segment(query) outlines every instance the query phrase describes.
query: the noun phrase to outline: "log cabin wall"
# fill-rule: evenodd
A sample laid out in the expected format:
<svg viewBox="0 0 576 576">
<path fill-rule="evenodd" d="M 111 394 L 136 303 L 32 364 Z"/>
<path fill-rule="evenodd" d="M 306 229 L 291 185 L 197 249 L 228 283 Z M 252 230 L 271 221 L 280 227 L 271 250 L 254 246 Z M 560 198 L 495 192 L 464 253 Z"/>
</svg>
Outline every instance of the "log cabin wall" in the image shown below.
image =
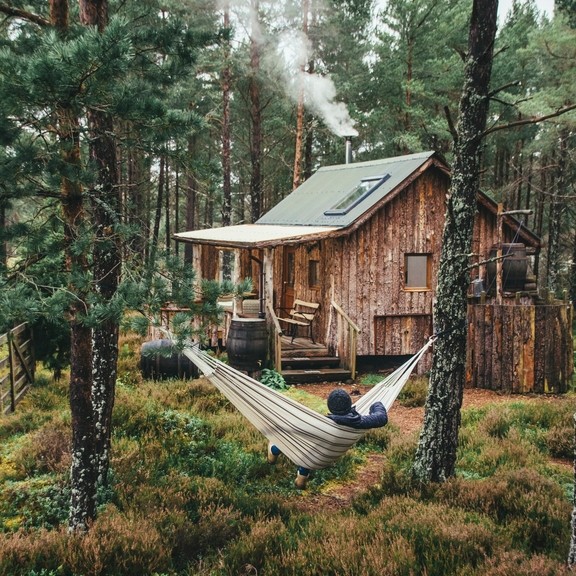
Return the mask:
<svg viewBox="0 0 576 576">
<path fill-rule="evenodd" d="M 430 169 L 386 203 L 369 218 L 348 235 L 296 247 L 294 291 L 298 298 L 320 302 L 321 306 L 315 337 L 333 346 L 326 335 L 334 336 L 331 326 L 336 320 L 329 304 L 332 297 L 362 330 L 358 338 L 358 356 L 414 354 L 432 333 L 432 309 L 437 276 L 444 218 L 445 199 L 448 188 L 448 178 L 441 170 Z M 429 256 L 428 289 L 405 289 L 405 256 L 416 254 Z M 276 249 L 274 272 L 275 298 L 276 308 L 281 298 L 283 271 L 283 253 L 288 247 Z M 309 283 L 310 260 L 317 260 L 319 269 L 319 283 L 314 286 Z"/>
<path fill-rule="evenodd" d="M 468 308 L 468 335 L 466 381 L 466 387 L 489 389 L 510 393 L 565 393 L 570 387 L 574 365 L 573 360 L 572 328 L 573 312 L 571 304 L 557 301 L 547 304 L 516 303 L 515 298 L 507 298 L 503 305 L 489 304 L 471 304 Z"/>
</svg>

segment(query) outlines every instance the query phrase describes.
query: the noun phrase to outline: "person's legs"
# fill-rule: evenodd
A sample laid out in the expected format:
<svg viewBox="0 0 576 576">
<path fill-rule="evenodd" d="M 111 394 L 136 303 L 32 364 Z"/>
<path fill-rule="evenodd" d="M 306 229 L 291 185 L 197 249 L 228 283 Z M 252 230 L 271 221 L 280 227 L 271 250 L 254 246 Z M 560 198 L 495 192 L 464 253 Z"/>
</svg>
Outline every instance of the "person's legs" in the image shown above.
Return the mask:
<svg viewBox="0 0 576 576">
<path fill-rule="evenodd" d="M 299 467 L 297 471 L 297 475 L 295 480 L 295 484 L 298 489 L 302 489 L 306 488 L 307 482 L 309 478 L 310 473 L 309 469 L 303 467 Z"/>
<path fill-rule="evenodd" d="M 267 460 L 269 464 L 275 464 L 277 461 L 278 457 L 281 453 L 280 449 L 275 445 L 271 442 L 269 442 L 268 445 L 267 456 Z"/>
</svg>

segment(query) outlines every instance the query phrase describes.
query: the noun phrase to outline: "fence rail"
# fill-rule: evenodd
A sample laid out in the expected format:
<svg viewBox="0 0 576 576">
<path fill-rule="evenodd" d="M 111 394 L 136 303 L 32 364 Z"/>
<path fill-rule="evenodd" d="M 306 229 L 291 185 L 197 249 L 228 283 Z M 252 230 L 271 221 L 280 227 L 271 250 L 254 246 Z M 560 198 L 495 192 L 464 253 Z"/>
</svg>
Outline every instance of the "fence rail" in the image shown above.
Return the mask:
<svg viewBox="0 0 576 576">
<path fill-rule="evenodd" d="M 15 411 L 16 406 L 31 386 L 34 381 L 35 361 L 33 351 L 32 333 L 28 323 L 24 323 L 0 336 L 0 410 L 3 415 Z"/>
</svg>

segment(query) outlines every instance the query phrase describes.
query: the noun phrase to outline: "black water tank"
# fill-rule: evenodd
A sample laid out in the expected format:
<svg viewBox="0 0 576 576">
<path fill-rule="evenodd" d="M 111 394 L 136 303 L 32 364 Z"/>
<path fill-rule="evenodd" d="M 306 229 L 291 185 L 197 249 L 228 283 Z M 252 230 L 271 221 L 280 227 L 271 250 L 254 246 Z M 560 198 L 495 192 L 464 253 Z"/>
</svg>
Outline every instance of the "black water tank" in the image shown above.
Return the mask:
<svg viewBox="0 0 576 576">
<path fill-rule="evenodd" d="M 267 356 L 268 344 L 268 336 L 266 323 L 266 319 L 252 318 L 234 318 L 231 322 L 226 341 L 226 348 L 229 364 L 235 368 L 246 371 L 254 371 L 262 369 Z"/>
<path fill-rule="evenodd" d="M 159 380 L 173 378 L 185 379 L 198 377 L 198 368 L 185 356 L 175 351 L 169 352 L 173 345 L 170 339 L 159 339 L 146 342 L 141 346 L 140 367 L 144 378 L 148 379 Z"/>
<path fill-rule="evenodd" d="M 503 291 L 508 292 L 523 291 L 525 285 L 528 267 L 528 262 L 526 250 L 526 246 L 521 243 L 501 244 L 503 257 L 502 264 L 502 287 Z M 497 261 L 491 261 L 486 264 L 487 286 L 489 293 L 495 293 L 496 287 L 496 281 Z M 498 250 L 498 245 L 496 244 L 491 247 L 489 258 L 491 259 L 496 258 Z"/>
</svg>

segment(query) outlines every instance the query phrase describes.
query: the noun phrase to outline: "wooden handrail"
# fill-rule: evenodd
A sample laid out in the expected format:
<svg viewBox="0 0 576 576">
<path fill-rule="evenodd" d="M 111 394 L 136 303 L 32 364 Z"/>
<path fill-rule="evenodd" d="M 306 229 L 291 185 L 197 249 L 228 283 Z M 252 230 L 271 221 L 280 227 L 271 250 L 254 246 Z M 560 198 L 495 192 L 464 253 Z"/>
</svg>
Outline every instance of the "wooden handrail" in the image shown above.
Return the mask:
<svg viewBox="0 0 576 576">
<path fill-rule="evenodd" d="M 332 300 L 331 304 L 336 310 L 346 321 L 357 333 L 361 332 L 360 326 L 359 328 L 348 315 L 336 302 Z"/>
<path fill-rule="evenodd" d="M 274 368 L 277 372 L 281 373 L 281 368 L 282 346 L 281 337 L 283 333 L 282 329 L 271 302 L 268 299 L 266 303 L 267 310 L 269 314 L 272 321 L 274 341 Z"/>
<path fill-rule="evenodd" d="M 361 330 L 358 326 L 338 304 L 333 300 L 331 300 L 331 305 L 346 323 L 348 327 L 349 353 L 349 367 L 352 379 L 356 378 L 356 367 L 357 345 L 357 337 Z"/>
</svg>

